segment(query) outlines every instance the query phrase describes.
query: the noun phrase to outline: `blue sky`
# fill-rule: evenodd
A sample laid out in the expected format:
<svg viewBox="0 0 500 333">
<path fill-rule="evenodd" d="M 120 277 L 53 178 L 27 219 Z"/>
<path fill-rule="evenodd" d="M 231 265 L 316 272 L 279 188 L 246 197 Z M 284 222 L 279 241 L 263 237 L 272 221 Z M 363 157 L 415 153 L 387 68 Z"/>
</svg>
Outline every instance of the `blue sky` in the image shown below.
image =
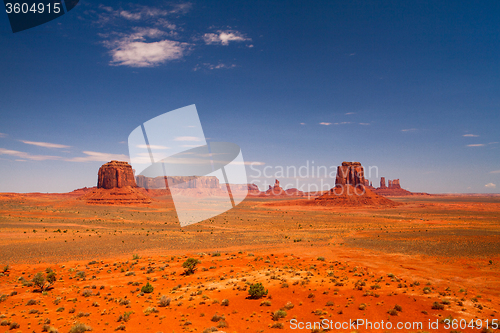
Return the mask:
<svg viewBox="0 0 500 333">
<path fill-rule="evenodd" d="M 49 23 L 15 34 L 11 32 L 6 13 L 0 17 L 0 167 L 4 175 L 0 179 L 0 192 L 63 192 L 86 186 L 96 186 L 98 166 L 112 159 L 126 159 L 128 155 L 127 138 L 131 131 L 142 123 L 165 112 L 196 103 L 207 140 L 233 142 L 240 145 L 246 163 L 256 162 L 247 174 L 262 187 L 272 180 L 255 177 L 265 166 L 272 179 L 282 166 L 337 166 L 343 161 L 359 161 L 367 168 L 371 166 L 379 169 L 369 177 L 376 185 L 380 176 L 401 180 L 402 186 L 413 191 L 497 193 L 500 186 L 500 19 L 500 3 L 496 1 L 417 1 L 328 1 L 238 2 L 232 1 L 180 2 L 146 1 L 136 2 L 82 1 L 71 12 Z M 318 177 L 305 177 L 300 184 L 321 182 Z M 293 178 L 281 182 L 294 184 Z"/>
</svg>

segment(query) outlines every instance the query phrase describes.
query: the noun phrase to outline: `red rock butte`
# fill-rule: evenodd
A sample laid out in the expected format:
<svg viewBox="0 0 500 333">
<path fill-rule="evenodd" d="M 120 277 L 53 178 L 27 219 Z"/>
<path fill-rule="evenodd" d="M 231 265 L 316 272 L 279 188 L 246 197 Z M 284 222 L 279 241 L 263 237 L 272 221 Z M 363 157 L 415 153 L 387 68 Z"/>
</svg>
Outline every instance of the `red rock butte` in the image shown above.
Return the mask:
<svg viewBox="0 0 500 333">
<path fill-rule="evenodd" d="M 368 182 L 364 177 L 364 169 L 360 162 L 343 162 L 342 165 L 337 168 L 336 183 L 334 188 L 314 200 L 314 204 L 325 206 L 394 206 L 398 204 L 375 193 L 364 185 Z"/>
<path fill-rule="evenodd" d="M 97 188 L 94 188 L 89 192 L 77 199 L 82 200 L 89 204 L 124 205 L 151 204 L 151 199 L 139 190 L 137 188 L 132 168 L 127 162 L 117 161 L 111 161 L 101 166 L 98 172 L 98 181 Z"/>
<path fill-rule="evenodd" d="M 97 188 L 111 189 L 114 188 L 121 188 L 127 186 L 136 187 L 136 183 L 132 168 L 127 162 L 117 161 L 114 160 L 101 166 L 98 172 L 98 181 Z"/>
</svg>

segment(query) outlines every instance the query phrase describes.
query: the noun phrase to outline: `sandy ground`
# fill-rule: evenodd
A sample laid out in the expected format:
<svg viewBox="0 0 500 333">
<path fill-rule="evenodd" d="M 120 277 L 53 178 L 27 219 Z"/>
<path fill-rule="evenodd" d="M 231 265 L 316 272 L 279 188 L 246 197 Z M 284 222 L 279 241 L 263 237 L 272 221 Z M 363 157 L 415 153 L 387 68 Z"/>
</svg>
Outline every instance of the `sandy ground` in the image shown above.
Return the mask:
<svg viewBox="0 0 500 333">
<path fill-rule="evenodd" d="M 305 207 L 274 199 L 249 199 L 234 209 L 215 218 L 180 229 L 171 202 L 156 200 L 148 206 L 90 206 L 64 195 L 16 195 L 0 194 L 0 273 L 0 332 L 38 332 L 54 330 L 67 333 L 78 322 L 88 325 L 95 332 L 123 330 L 130 332 L 204 332 L 211 328 L 227 332 L 265 332 L 272 331 L 313 332 L 313 323 L 329 323 L 335 332 L 482 332 L 488 324 L 490 330 L 500 318 L 500 202 L 499 198 L 455 197 L 396 198 L 402 205 L 390 208 Z M 29 283 L 37 272 L 43 272 L 50 267 L 55 271 L 57 279 L 53 286 L 43 293 Z M 261 282 L 269 294 L 257 299 L 249 298 L 249 285 Z M 201 261 L 195 274 L 184 275 L 183 263 L 189 256 Z M 141 288 L 148 282 L 154 287 L 153 293 L 141 293 Z M 158 303 L 162 295 L 171 300 L 167 306 Z M 456 322 L 458 328 L 446 327 L 447 318 Z"/>
</svg>

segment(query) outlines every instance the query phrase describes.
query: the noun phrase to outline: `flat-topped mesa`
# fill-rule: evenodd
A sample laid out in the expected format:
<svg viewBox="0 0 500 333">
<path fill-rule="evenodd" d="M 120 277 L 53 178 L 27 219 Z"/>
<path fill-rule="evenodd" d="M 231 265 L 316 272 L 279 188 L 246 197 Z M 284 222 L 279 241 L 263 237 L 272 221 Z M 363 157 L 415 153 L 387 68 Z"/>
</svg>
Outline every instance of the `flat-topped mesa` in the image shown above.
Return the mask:
<svg viewBox="0 0 500 333">
<path fill-rule="evenodd" d="M 391 189 L 401 189 L 400 183 L 399 179 L 395 179 L 393 180 L 389 180 L 388 183 L 388 188 Z"/>
<path fill-rule="evenodd" d="M 101 166 L 98 172 L 98 182 L 97 187 L 106 189 L 119 188 L 126 187 L 124 186 L 136 187 L 136 183 L 131 165 L 126 162 L 118 161 L 113 160 Z"/>
<path fill-rule="evenodd" d="M 363 186 L 365 185 L 364 170 L 360 162 L 343 162 L 341 166 L 338 166 L 337 170 L 336 181 L 335 185 L 338 186 L 346 186 L 344 185 L 359 186 L 357 185 Z"/>
<path fill-rule="evenodd" d="M 138 187 L 149 189 L 168 189 L 170 184 L 174 187 L 178 189 L 209 188 L 216 189 L 220 188 L 220 186 L 218 178 L 214 176 L 168 176 L 168 182 L 167 177 L 161 176 L 153 178 L 140 175 L 136 177 Z"/>
</svg>

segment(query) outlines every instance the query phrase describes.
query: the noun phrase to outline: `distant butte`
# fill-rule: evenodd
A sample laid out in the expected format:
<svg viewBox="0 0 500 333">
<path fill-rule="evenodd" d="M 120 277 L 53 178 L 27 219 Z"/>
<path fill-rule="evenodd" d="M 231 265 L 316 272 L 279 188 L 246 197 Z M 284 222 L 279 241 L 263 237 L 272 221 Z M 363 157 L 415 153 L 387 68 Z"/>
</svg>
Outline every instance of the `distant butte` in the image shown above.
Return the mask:
<svg viewBox="0 0 500 333">
<path fill-rule="evenodd" d="M 336 183 L 334 188 L 314 200 L 315 205 L 328 206 L 394 206 L 399 204 L 394 202 L 375 193 L 366 186 L 366 181 L 364 177 L 364 169 L 360 162 L 343 162 L 342 165 L 337 168 Z"/>
</svg>

